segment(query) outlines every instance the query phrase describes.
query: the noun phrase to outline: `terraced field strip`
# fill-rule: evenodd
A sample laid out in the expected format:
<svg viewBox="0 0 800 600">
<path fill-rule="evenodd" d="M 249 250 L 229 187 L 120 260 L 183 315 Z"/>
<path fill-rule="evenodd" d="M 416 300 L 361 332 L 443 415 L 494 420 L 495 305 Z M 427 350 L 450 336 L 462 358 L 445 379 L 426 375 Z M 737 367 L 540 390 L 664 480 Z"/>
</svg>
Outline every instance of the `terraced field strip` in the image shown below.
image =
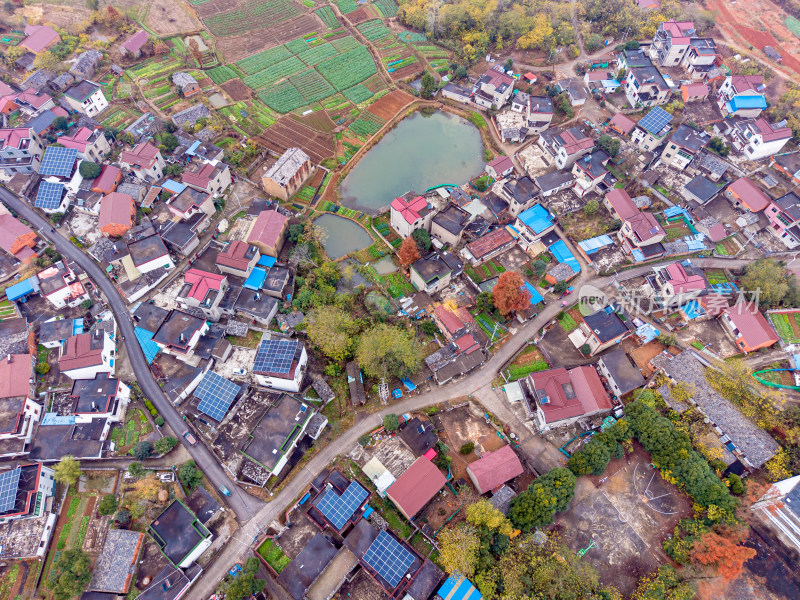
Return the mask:
<svg viewBox="0 0 800 600">
<path fill-rule="evenodd" d="M 235 63 L 242 71 L 246 75 L 251 75 L 270 67 L 287 59 L 293 56 L 291 52 L 284 46 L 280 45 L 263 51 Z"/>
<path fill-rule="evenodd" d="M 204 22 L 213 35 L 221 37 L 241 35 L 253 30 L 263 29 L 265 22 L 272 26 L 277 25 L 303 14 L 306 9 L 299 3 L 292 0 L 271 0 L 267 3 L 263 0 L 248 0 L 239 3 L 235 9 L 203 17 Z"/>
<path fill-rule="evenodd" d="M 324 6 L 315 11 L 317 15 L 329 29 L 336 29 L 339 25 L 338 21 L 332 8 L 328 6 Z"/>
<path fill-rule="evenodd" d="M 393 38 L 391 31 L 379 20 L 376 19 L 357 25 L 357 29 L 370 41 L 374 41 Z"/>
<path fill-rule="evenodd" d="M 208 77 L 216 84 L 220 84 L 235 78 L 238 77 L 237 72 L 228 65 L 216 67 L 207 71 Z"/>
<path fill-rule="evenodd" d="M 397 16 L 398 10 L 398 4 L 393 0 L 375 0 L 373 4 L 383 16 L 387 18 L 391 18 Z"/>
</svg>

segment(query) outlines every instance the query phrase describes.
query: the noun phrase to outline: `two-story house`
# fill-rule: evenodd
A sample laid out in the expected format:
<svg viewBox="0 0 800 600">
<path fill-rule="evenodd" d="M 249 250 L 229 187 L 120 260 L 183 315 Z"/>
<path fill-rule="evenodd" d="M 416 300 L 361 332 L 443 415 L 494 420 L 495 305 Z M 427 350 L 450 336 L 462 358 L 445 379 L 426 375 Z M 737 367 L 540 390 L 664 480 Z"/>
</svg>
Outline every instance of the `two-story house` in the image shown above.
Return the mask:
<svg viewBox="0 0 800 600">
<path fill-rule="evenodd" d="M 616 219 L 622 221 L 622 226 L 617 236 L 626 251 L 630 253 L 637 249 L 642 250 L 643 247 L 658 245 L 666 236 L 666 232 L 651 213 L 641 211 L 624 189 L 613 189 L 605 195 L 604 204 Z"/>
<path fill-rule="evenodd" d="M 553 215 L 549 213 L 545 207 L 540 204 L 536 205 L 519 214 L 515 222 L 514 227 L 519 234 L 518 242 L 524 250 L 535 244 L 543 237 L 554 229 L 554 224 Z"/>
<path fill-rule="evenodd" d="M 108 107 L 108 101 L 99 85 L 86 79 L 64 91 L 64 98 L 71 108 L 87 116 L 92 117 L 96 116 Z"/>
<path fill-rule="evenodd" d="M 493 191 L 509 204 L 506 211 L 509 216 L 515 217 L 523 211 L 532 207 L 539 200 L 539 191 L 534 181 L 526 175 L 524 176 L 497 183 L 493 186 Z"/>
<path fill-rule="evenodd" d="M 767 106 L 766 98 L 763 92 L 765 88 L 762 75 L 729 75 L 719 89 L 717 97 L 717 104 L 723 116 L 735 116 L 747 118 L 757 118 Z"/>
<path fill-rule="evenodd" d="M 171 213 L 182 220 L 187 220 L 199 214 L 203 214 L 207 218 L 212 216 L 215 212 L 213 200 L 210 194 L 206 190 L 201 191 L 187 186 L 184 190 L 169 200 L 168 207 Z"/>
<path fill-rule="evenodd" d="M 481 76 L 474 87 L 472 96 L 473 100 L 476 104 L 485 108 L 498 109 L 504 106 L 509 100 L 513 92 L 515 79 L 506 74 L 502 66 L 497 65 L 488 70 L 485 75 Z"/>
<path fill-rule="evenodd" d="M 551 124 L 554 114 L 553 100 L 548 96 L 538 96 L 528 95 L 527 104 L 525 109 L 527 118 L 527 128 L 529 134 L 538 134 L 546 130 Z"/>
<path fill-rule="evenodd" d="M 184 275 L 184 284 L 179 291 L 176 300 L 182 309 L 194 308 L 200 310 L 209 319 L 215 322 L 219 320 L 222 315 L 222 311 L 219 306 L 228 288 L 228 278 L 223 274 L 216 274 L 191 267 Z"/>
<path fill-rule="evenodd" d="M 287 339 L 275 338 L 273 339 L 262 339 L 257 350 L 252 369 L 253 374 L 258 384 L 265 387 L 290 392 L 299 392 L 308 361 L 307 353 L 303 344 L 298 339 Z"/>
<path fill-rule="evenodd" d="M 216 261 L 216 265 L 220 272 L 244 278 L 248 277 L 261 257 L 261 255 L 257 247 L 246 243 L 240 240 L 234 240 L 228 244 L 226 248 L 218 254 Z"/>
<path fill-rule="evenodd" d="M 692 300 L 706 293 L 709 287 L 708 283 L 701 270 L 695 268 L 689 259 L 681 262 L 677 262 L 666 265 L 654 265 L 652 274 L 647 275 L 641 289 L 643 294 L 648 297 L 655 297 L 660 306 L 672 308 L 683 305 Z"/>
<path fill-rule="evenodd" d="M 112 422 L 117 422 L 124 418 L 125 409 L 130 399 L 130 388 L 117 378 L 112 377 L 106 372 L 99 372 L 93 378 L 81 379 L 76 379 L 73 383 L 71 391 L 60 407 L 59 413 L 65 413 L 76 416 L 76 422 L 88 422 L 94 419 L 106 419 Z"/>
<path fill-rule="evenodd" d="M 286 201 L 298 191 L 305 181 L 314 173 L 315 169 L 309 156 L 299 148 L 294 147 L 286 150 L 281 156 L 264 174 L 261 181 L 262 186 L 265 191 Z"/>
<path fill-rule="evenodd" d="M 566 427 L 581 419 L 610 412 L 612 408 L 611 401 L 595 368 L 588 365 L 573 368 L 568 371 L 564 368 L 550 369 L 530 374 L 525 382 L 534 396 L 535 404 L 534 408 L 536 421 L 539 430 L 544 432 L 559 427 Z"/>
<path fill-rule="evenodd" d="M 35 397 L 32 393 L 33 371 L 33 363 L 31 354 L 8 354 L 0 359 L 0 410 L 6 417 L 0 424 L 0 456 L 22 454 L 26 442 L 30 442 L 35 427 L 35 423 L 39 421 L 43 412 L 43 407 L 35 401 Z"/>
<path fill-rule="evenodd" d="M 445 244 L 455 247 L 460 243 L 463 233 L 471 218 L 469 213 L 454 203 L 450 203 L 432 218 L 430 231 L 431 235 L 435 237 Z"/>
<path fill-rule="evenodd" d="M 794 151 L 771 156 L 770 159 L 769 167 L 781 173 L 790 180 L 793 185 L 800 185 L 800 152 Z"/>
<path fill-rule="evenodd" d="M 179 310 L 172 310 L 168 316 L 160 325 L 152 337 L 152 341 L 157 343 L 162 353 L 169 354 L 182 361 L 190 364 L 196 360 L 195 349 L 200 339 L 209 329 L 209 325 L 206 320 Z"/>
<path fill-rule="evenodd" d="M 663 141 L 672 128 L 670 123 L 674 117 L 668 113 L 661 107 L 654 107 L 637 123 L 631 135 L 632 141 L 638 145 L 642 150 L 649 151 L 655 150 Z"/>
<path fill-rule="evenodd" d="M 727 186 L 725 193 L 726 197 L 737 207 L 743 210 L 754 213 L 764 210 L 770 205 L 771 200 L 769 196 L 763 191 L 748 177 L 741 177 Z"/>
<path fill-rule="evenodd" d="M 0 206 L 0 248 L 12 256 L 21 263 L 27 264 L 31 262 L 36 256 L 35 248 L 39 240 L 36 232 L 9 213 L 2 204 Z"/>
<path fill-rule="evenodd" d="M 689 21 L 677 21 L 673 19 L 659 24 L 649 49 L 650 58 L 661 66 L 671 67 L 679 65 L 690 48 L 692 36 L 695 32 L 694 23 Z"/>
<path fill-rule="evenodd" d="M 402 238 L 406 238 L 418 229 L 430 230 L 430 223 L 435 213 L 434 208 L 425 197 L 410 191 L 405 194 L 394 199 L 390 206 L 390 223 L 392 227 Z"/>
<path fill-rule="evenodd" d="M 453 278 L 459 276 L 463 271 L 463 263 L 455 254 L 445 251 L 435 251 L 411 264 L 410 269 L 410 277 L 412 285 L 418 290 L 431 294 L 441 291 L 448 286 Z"/>
<path fill-rule="evenodd" d="M 788 249 L 792 250 L 800 246 L 800 197 L 794 192 L 790 192 L 777 199 L 772 201 L 765 212 L 769 220 L 769 225 L 768 230 L 784 244 Z"/>
<path fill-rule="evenodd" d="M 606 166 L 610 158 L 608 154 L 602 150 L 598 149 L 589 154 L 582 157 L 574 163 L 571 171 L 575 181 L 572 190 L 580 197 L 594 191 L 600 194 L 604 194 L 612 187 L 616 181 L 611 175 Z"/>
<path fill-rule="evenodd" d="M 97 329 L 93 332 L 80 334 L 68 338 L 61 350 L 59 361 L 59 366 L 61 373 L 75 380 L 82 379 L 93 379 L 99 373 L 114 373 L 115 353 L 115 344 L 110 334 L 102 329 Z"/>
<path fill-rule="evenodd" d="M 752 352 L 772 346 L 779 341 L 779 337 L 773 328 L 761 312 L 756 304 L 740 301 L 726 310 L 720 317 L 720 321 L 727 332 L 733 339 L 737 347 L 744 352 Z"/>
<path fill-rule="evenodd" d="M 700 149 L 704 147 L 710 140 L 709 134 L 681 123 L 675 130 L 670 137 L 661 155 L 662 162 L 675 168 L 681 170 L 685 169 L 693 159 Z"/>
<path fill-rule="evenodd" d="M 193 163 L 187 170 L 183 172 L 181 181 L 186 184 L 198 190 L 204 191 L 210 194 L 214 197 L 220 197 L 231 184 L 232 180 L 231 171 L 228 165 L 219 161 L 202 163 Z"/>
<path fill-rule="evenodd" d="M 55 471 L 42 463 L 30 463 L 16 466 L 3 473 L 3 488 L 9 496 L 11 501 L 5 502 L 0 510 L 0 524 L 23 519 L 33 519 L 44 516 L 48 511 L 48 506 L 52 504 L 56 489 Z M 45 545 L 45 540 L 40 543 Z"/>
<path fill-rule="evenodd" d="M 792 130 L 785 126 L 778 126 L 772 124 L 762 117 L 755 119 L 734 120 L 717 125 L 717 129 L 724 132 L 734 148 L 743 153 L 748 160 L 759 160 L 778 153 L 792 137 Z"/>
<path fill-rule="evenodd" d="M 719 58 L 716 47 L 716 42 L 711 38 L 691 38 L 688 50 L 684 54 L 681 64 L 691 75 L 693 80 L 703 80 L 709 77 L 715 66 Z"/>
<path fill-rule="evenodd" d="M 624 49 L 617 54 L 617 65 L 619 69 L 627 71 L 633 68 L 652 66 L 653 62 L 645 50 L 641 48 L 636 49 Z"/>
<path fill-rule="evenodd" d="M 138 179 L 150 182 L 163 178 L 163 171 L 166 165 L 165 161 L 159 149 L 149 142 L 140 142 L 131 150 L 121 152 L 119 159 L 120 166 L 132 172 Z"/>
<path fill-rule="evenodd" d="M 32 128 L 22 127 L 20 128 L 0 129 L 0 168 L 7 176 L 12 177 L 17 173 L 26 174 L 32 174 L 38 171 L 44 149 L 42 140 Z"/>
<path fill-rule="evenodd" d="M 101 232 L 105 237 L 121 237 L 135 224 L 137 211 L 135 203 L 130 195 L 118 192 L 112 192 L 101 199 L 100 203 L 99 220 L 98 224 Z"/>
<path fill-rule="evenodd" d="M 594 147 L 594 140 L 586 135 L 577 127 L 571 127 L 563 131 L 555 130 L 548 130 L 542 132 L 537 143 L 554 161 L 559 169 L 565 169 L 572 166 L 577 159 L 591 151 Z"/>
<path fill-rule="evenodd" d="M 630 106 L 634 108 L 656 106 L 665 104 L 670 100 L 671 89 L 655 66 L 631 68 L 625 80 L 624 90 Z"/>
<path fill-rule="evenodd" d="M 72 269 L 60 260 L 53 265 L 45 269 L 37 274 L 40 295 L 48 300 L 55 308 L 60 309 L 66 307 L 75 307 L 79 305 L 85 300 L 90 298 L 88 293 Z"/>
<path fill-rule="evenodd" d="M 573 345 L 589 356 L 593 356 L 615 345 L 619 344 L 625 339 L 631 336 L 635 328 L 632 324 L 630 319 L 617 304 L 610 304 L 592 314 L 584 316 L 578 328 L 568 336 Z"/>
<path fill-rule="evenodd" d="M 74 148 L 78 150 L 78 156 L 82 158 L 98 164 L 102 162 L 111 149 L 111 147 L 103 131 L 100 128 L 92 130 L 86 127 L 80 127 L 76 131 L 69 135 L 61 136 L 57 141 L 67 148 Z"/>
</svg>

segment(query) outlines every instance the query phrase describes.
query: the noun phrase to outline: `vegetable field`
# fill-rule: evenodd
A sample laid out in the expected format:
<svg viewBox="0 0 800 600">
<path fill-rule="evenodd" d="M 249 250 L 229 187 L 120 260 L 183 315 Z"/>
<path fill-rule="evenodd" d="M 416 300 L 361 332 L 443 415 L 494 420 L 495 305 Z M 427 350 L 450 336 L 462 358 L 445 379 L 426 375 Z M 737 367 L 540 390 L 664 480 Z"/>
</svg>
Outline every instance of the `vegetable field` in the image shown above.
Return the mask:
<svg viewBox="0 0 800 600">
<path fill-rule="evenodd" d="M 289 58 L 292 57 L 292 53 L 284 46 L 280 45 L 263 51 L 235 63 L 246 75 L 254 74 Z"/>
<path fill-rule="evenodd" d="M 356 11 L 358 7 L 355 0 L 336 0 L 336 4 L 342 14 L 349 14 Z"/>
<path fill-rule="evenodd" d="M 358 25 L 357 28 L 368 40 L 372 41 L 386 39 L 392 37 L 391 31 L 378 19 L 374 19 Z"/>
<path fill-rule="evenodd" d="M 355 104 L 359 104 L 370 99 L 373 95 L 364 85 L 359 84 L 344 91 L 343 93 L 345 97 Z"/>
<path fill-rule="evenodd" d="M 328 6 L 325 6 L 315 11 L 317 15 L 329 29 L 336 29 L 339 25 L 334 12 L 333 9 Z"/>
<path fill-rule="evenodd" d="M 246 34 L 250 31 L 263 28 L 264 23 L 275 25 L 285 22 L 304 13 L 305 9 L 302 5 L 292 0 L 271 0 L 267 3 L 262 0 L 248 0 L 240 4 L 234 9 L 205 17 L 204 21 L 209 30 L 216 36 L 222 37 Z"/>
<path fill-rule="evenodd" d="M 362 82 L 378 71 L 367 47 L 361 46 L 320 64 L 317 69 L 338 92 Z"/>
<path fill-rule="evenodd" d="M 206 72 L 209 78 L 216 84 L 220 84 L 235 78 L 239 75 L 230 66 L 218 66 Z"/>
<path fill-rule="evenodd" d="M 398 6 L 395 0 L 376 0 L 373 4 L 384 17 L 389 18 L 397 16 Z"/>
</svg>

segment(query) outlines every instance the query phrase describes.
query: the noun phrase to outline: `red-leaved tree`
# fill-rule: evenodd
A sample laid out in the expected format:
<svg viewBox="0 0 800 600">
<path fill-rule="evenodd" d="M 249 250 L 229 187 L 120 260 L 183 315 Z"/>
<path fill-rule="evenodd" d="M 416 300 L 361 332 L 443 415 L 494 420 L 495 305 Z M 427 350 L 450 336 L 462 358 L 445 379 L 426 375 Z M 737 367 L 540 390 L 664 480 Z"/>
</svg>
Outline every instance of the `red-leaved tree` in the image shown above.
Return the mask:
<svg viewBox="0 0 800 600">
<path fill-rule="evenodd" d="M 413 237 L 409 236 L 403 240 L 403 241 L 397 252 L 397 255 L 402 265 L 407 266 L 411 264 L 420 258 L 418 246 Z"/>
<path fill-rule="evenodd" d="M 745 562 L 756 555 L 756 550 L 741 545 L 743 538 L 743 532 L 738 532 L 726 527 L 721 533 L 711 530 L 694 543 L 692 558 L 700 564 L 714 567 L 719 575 L 726 580 L 732 580 L 739 575 Z"/>
<path fill-rule="evenodd" d="M 521 275 L 512 271 L 506 271 L 500 275 L 496 284 L 492 291 L 495 307 L 499 310 L 502 315 L 506 316 L 512 312 L 523 310 L 530 305 L 530 294 L 525 287 L 525 282 Z"/>
</svg>

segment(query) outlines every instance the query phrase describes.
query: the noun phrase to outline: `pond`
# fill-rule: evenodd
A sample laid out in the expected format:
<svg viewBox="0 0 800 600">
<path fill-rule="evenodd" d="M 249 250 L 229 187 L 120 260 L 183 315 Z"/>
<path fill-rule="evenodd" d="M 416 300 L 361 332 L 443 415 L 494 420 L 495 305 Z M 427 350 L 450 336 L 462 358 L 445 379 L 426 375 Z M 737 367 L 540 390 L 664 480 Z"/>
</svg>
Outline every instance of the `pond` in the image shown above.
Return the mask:
<svg viewBox="0 0 800 600">
<path fill-rule="evenodd" d="M 484 168 L 482 140 L 478 129 L 468 121 L 450 113 L 437 111 L 430 113 L 417 112 L 402 121 L 369 150 L 342 182 L 340 190 L 342 202 L 345 206 L 372 213 L 390 204 L 393 199 L 411 190 L 422 193 L 431 186 L 446 183 L 460 185 L 482 172 Z"/>
<path fill-rule="evenodd" d="M 313 221 L 314 227 L 320 227 L 324 233 L 322 244 L 328 257 L 335 260 L 355 251 L 369 247 L 372 243 L 372 238 L 364 228 L 349 219 L 331 214 L 324 214 Z"/>
<path fill-rule="evenodd" d="M 386 256 L 377 261 L 372 265 L 377 273 L 380 275 L 386 275 L 397 271 L 398 269 L 393 260 L 391 256 Z"/>
</svg>

